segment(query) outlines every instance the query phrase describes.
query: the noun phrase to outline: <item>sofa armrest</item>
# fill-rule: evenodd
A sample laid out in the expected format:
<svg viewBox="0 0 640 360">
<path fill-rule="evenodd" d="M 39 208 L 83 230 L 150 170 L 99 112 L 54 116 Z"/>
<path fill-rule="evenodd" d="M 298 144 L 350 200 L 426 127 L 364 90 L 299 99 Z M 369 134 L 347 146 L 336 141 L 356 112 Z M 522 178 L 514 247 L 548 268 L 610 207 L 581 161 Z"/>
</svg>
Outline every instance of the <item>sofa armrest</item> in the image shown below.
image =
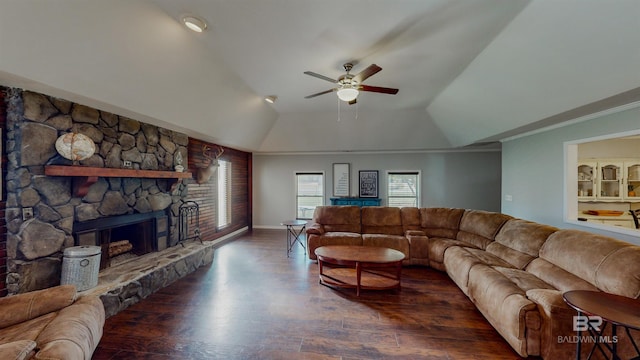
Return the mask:
<svg viewBox="0 0 640 360">
<path fill-rule="evenodd" d="M 576 334 L 573 330 L 573 318 L 577 313 L 564 302 L 562 295 L 562 291 L 547 289 L 531 289 L 526 292 L 527 297 L 537 305 L 541 315 L 543 324 L 541 340 L 540 355 L 546 359 L 575 358 L 575 343 L 561 341 Z"/>
<path fill-rule="evenodd" d="M 0 298 L 0 308 L 3 310 L 0 313 L 0 328 L 5 328 L 40 316 L 52 312 L 57 311 L 70 305 L 76 300 L 76 289 L 74 285 L 62 285 L 46 289 Z"/>
<path fill-rule="evenodd" d="M 411 236 L 426 236 L 426 234 L 424 231 L 420 230 L 406 230 L 405 233 L 405 235 L 407 238 Z"/>
<path fill-rule="evenodd" d="M 321 224 L 317 223 L 313 223 L 306 227 L 306 232 L 308 235 L 313 234 L 318 235 L 322 235 L 325 233 L 324 226 Z"/>
<path fill-rule="evenodd" d="M 15 360 L 29 359 L 34 354 L 34 350 L 37 344 L 33 341 L 29 340 L 19 340 L 11 342 L 8 343 L 0 344 L 0 359 Z"/>
<path fill-rule="evenodd" d="M 59 311 L 57 316 L 45 327 L 36 340 L 39 348 L 37 358 L 44 359 L 87 360 L 91 358 L 103 334 L 103 329 L 105 321 L 105 310 L 102 302 L 98 296 L 88 295 L 81 297 L 73 304 Z"/>
</svg>

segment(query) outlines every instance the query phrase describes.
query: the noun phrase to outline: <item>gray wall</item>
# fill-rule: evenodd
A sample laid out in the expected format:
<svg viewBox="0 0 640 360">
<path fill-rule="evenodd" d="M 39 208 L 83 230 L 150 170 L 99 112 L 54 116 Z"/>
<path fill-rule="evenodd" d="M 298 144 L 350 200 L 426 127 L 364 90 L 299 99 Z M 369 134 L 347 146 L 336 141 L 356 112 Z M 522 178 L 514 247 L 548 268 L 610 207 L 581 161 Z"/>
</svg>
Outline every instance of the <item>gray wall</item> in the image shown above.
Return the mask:
<svg viewBox="0 0 640 360">
<path fill-rule="evenodd" d="M 600 230 L 564 222 L 563 218 L 564 206 L 564 142 L 572 141 L 628 131 L 640 130 L 640 108 L 636 107 L 544 132 L 504 142 L 502 148 L 502 186 L 503 198 L 507 195 L 512 195 L 512 201 L 502 201 L 502 212 L 516 217 L 564 228 L 574 228 L 603 234 L 640 245 L 640 237 Z"/>
<path fill-rule="evenodd" d="M 421 170 L 421 207 L 456 207 L 500 211 L 501 181 L 501 156 L 499 150 L 486 152 L 442 152 L 355 154 L 287 155 L 253 154 L 253 223 L 255 227 L 269 227 L 278 226 L 284 220 L 295 218 L 295 171 L 323 171 L 325 175 L 325 201 L 328 205 L 333 194 L 332 171 L 332 163 L 349 163 L 351 175 L 351 193 L 358 195 L 357 178 L 359 170 L 379 170 L 379 196 L 384 199 L 386 195 L 386 170 Z"/>
</svg>

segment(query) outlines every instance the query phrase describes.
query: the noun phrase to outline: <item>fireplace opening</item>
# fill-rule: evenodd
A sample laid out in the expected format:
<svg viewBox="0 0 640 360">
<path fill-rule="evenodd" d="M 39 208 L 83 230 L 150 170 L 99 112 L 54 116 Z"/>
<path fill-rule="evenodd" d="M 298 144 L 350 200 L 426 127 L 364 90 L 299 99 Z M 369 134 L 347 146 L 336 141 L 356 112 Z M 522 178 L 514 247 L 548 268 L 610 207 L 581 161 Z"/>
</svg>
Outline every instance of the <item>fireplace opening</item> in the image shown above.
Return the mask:
<svg viewBox="0 0 640 360">
<path fill-rule="evenodd" d="M 100 245 L 102 249 L 101 264 L 101 268 L 105 268 L 125 262 L 133 258 L 152 252 L 157 251 L 157 246 L 154 237 L 154 221 L 151 219 L 137 223 L 101 230 L 100 233 Z"/>
<path fill-rule="evenodd" d="M 165 212 L 159 211 L 154 213 L 126 215 L 103 218 L 74 224 L 74 236 L 76 245 L 96 245 L 101 247 L 101 253 L 100 270 L 112 267 L 143 255 L 165 249 L 167 245 L 167 218 Z"/>
</svg>

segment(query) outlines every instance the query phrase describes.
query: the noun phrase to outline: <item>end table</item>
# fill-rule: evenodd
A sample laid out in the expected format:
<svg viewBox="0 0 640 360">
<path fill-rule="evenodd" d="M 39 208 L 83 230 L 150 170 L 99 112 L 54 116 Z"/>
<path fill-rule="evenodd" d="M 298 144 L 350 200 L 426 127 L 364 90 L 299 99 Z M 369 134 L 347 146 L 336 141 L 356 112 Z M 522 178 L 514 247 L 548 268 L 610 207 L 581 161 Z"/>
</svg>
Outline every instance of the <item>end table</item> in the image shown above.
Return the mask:
<svg viewBox="0 0 640 360">
<path fill-rule="evenodd" d="M 287 258 L 296 242 L 300 244 L 306 252 L 306 248 L 302 241 L 300 237 L 306 229 L 307 221 L 303 220 L 295 220 L 291 220 L 283 221 L 280 225 L 286 226 L 287 234 Z"/>
</svg>

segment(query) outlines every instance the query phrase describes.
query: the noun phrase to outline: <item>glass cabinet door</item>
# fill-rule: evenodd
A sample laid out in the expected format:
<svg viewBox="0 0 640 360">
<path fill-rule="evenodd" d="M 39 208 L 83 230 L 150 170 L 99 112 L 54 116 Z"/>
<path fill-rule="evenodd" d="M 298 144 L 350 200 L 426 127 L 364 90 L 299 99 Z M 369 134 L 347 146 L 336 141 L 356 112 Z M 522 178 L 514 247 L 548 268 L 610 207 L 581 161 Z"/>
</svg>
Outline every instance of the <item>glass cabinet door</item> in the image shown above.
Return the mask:
<svg viewBox="0 0 640 360">
<path fill-rule="evenodd" d="M 599 165 L 599 175 L 598 179 L 599 189 L 599 198 L 612 200 L 621 199 L 623 194 L 622 169 L 622 163 L 612 162 L 601 162 Z"/>
<path fill-rule="evenodd" d="M 640 200 L 640 161 L 635 162 L 624 162 L 625 178 L 625 185 L 626 187 L 623 195 L 626 199 L 633 200 Z"/>
<path fill-rule="evenodd" d="M 578 200 L 592 200 L 596 198 L 595 176 L 597 167 L 595 162 L 579 162 L 578 165 Z"/>
</svg>

